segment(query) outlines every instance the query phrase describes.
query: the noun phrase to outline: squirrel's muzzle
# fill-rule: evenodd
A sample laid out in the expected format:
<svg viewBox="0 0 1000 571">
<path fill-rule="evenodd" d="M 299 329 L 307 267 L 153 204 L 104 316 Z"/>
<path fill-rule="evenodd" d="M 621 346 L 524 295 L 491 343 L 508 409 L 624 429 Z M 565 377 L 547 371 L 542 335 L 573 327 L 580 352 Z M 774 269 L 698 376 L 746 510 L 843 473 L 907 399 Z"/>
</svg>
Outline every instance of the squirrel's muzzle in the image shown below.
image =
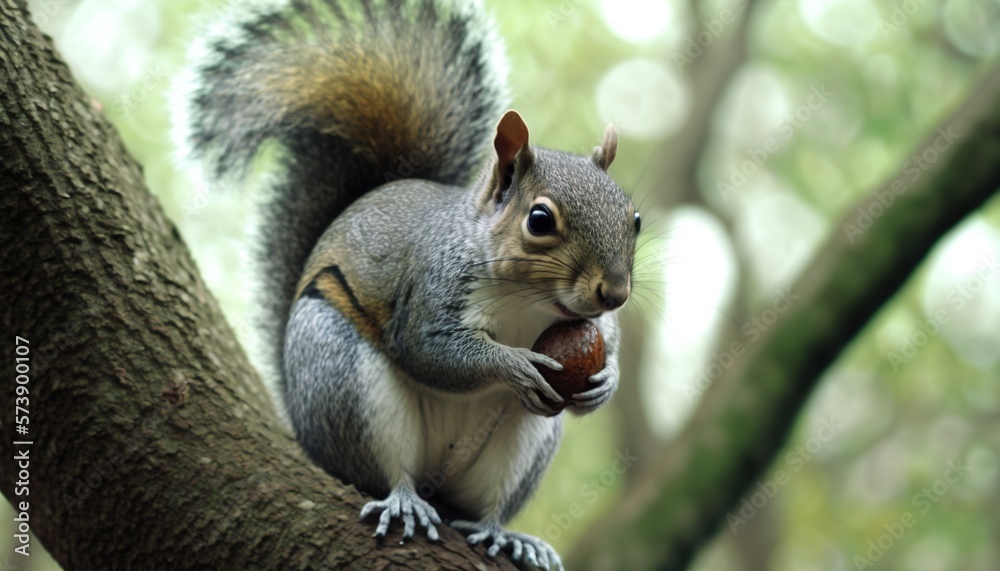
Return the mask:
<svg viewBox="0 0 1000 571">
<path fill-rule="evenodd" d="M 596 298 L 599 306 L 605 311 L 612 311 L 624 305 L 628 299 L 630 294 L 630 279 L 627 274 L 623 279 L 613 280 L 605 278 L 599 281 L 595 289 Z"/>
</svg>

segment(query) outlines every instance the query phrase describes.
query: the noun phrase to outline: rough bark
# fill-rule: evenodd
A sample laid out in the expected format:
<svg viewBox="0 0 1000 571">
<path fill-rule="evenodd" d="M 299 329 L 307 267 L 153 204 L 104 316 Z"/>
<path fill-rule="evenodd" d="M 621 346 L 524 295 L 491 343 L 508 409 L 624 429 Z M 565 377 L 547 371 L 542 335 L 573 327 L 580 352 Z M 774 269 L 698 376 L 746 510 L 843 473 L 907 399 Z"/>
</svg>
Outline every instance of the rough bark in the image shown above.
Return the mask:
<svg viewBox="0 0 1000 571">
<path fill-rule="evenodd" d="M 276 417 L 265 390 L 205 286 L 177 232 L 143 185 L 142 173 L 110 125 L 89 102 L 43 35 L 31 24 L 22 3 L 0 0 L 0 316 L 4 377 L 14 378 L 15 335 L 28 340 L 30 363 L 29 434 L 17 436 L 9 419 L 2 426 L 0 489 L 14 503 L 28 500 L 31 529 L 62 566 L 72 569 L 145 568 L 263 569 L 268 568 L 430 569 L 513 568 L 505 559 L 495 564 L 455 532 L 443 528 L 439 545 L 420 538 L 399 547 L 397 529 L 383 543 L 371 538 L 372 524 L 356 521 L 364 497 L 312 465 Z M 15 496 L 14 449 L 30 451 L 29 496 Z M 14 383 L 6 380 L 0 404 L 6 420 L 15 408 Z M 15 440 L 30 440 L 34 444 L 13 446 Z"/>
<path fill-rule="evenodd" d="M 1000 188 L 1000 70 L 995 66 L 963 105 L 913 150 L 920 155 L 948 131 L 959 136 L 914 184 L 905 168 L 849 211 L 791 291 L 801 297 L 763 337 L 743 354 L 707 391 L 690 424 L 635 487 L 628 492 L 614 512 L 580 541 L 570 560 L 578 569 L 683 569 L 724 520 L 743 492 L 773 460 L 783 445 L 797 413 L 825 371 L 863 327 L 898 290 L 943 234 L 979 207 Z M 858 222 L 858 209 L 879 213 L 868 228 Z M 909 183 L 900 196 L 892 191 L 897 180 Z M 893 196 L 891 207 L 880 207 L 880 197 Z M 849 229 L 848 223 L 861 229 L 860 236 Z"/>
</svg>

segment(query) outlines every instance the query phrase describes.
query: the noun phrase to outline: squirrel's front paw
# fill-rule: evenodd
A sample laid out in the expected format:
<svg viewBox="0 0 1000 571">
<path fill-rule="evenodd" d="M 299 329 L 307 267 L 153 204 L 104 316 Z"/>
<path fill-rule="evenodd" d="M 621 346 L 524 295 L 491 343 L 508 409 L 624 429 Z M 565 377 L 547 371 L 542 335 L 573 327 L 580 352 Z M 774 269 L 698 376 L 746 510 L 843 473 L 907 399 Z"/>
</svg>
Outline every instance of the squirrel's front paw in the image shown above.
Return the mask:
<svg viewBox="0 0 1000 571">
<path fill-rule="evenodd" d="M 554 570 L 563 571 L 564 567 L 559 556 L 555 550 L 545 542 L 530 535 L 504 530 L 498 523 L 492 522 L 452 521 L 450 526 L 458 530 L 469 534 L 467 538 L 469 544 L 474 545 L 488 541 L 492 543 L 487 550 L 487 555 L 493 559 L 501 550 L 508 551 L 511 560 L 523 567 L 529 565 L 539 569 L 549 571 Z"/>
<path fill-rule="evenodd" d="M 512 348 L 516 355 L 519 363 L 517 368 L 509 378 L 511 385 L 524 407 L 531 413 L 546 416 L 552 416 L 559 413 L 562 408 L 552 405 L 562 403 L 565 399 L 556 392 L 542 376 L 532 363 L 537 363 L 560 372 L 564 367 L 553 359 L 545 355 L 522 348 Z"/>
<path fill-rule="evenodd" d="M 605 404 L 611 397 L 618 385 L 619 375 L 617 368 L 612 366 L 608 366 L 588 379 L 593 388 L 584 392 L 572 395 L 570 411 L 578 415 L 587 414 L 596 410 Z"/>
<path fill-rule="evenodd" d="M 387 533 L 390 522 L 394 518 L 402 518 L 404 525 L 402 544 L 407 538 L 413 538 L 416 522 L 427 529 L 427 537 L 432 541 L 438 541 L 439 535 L 434 524 L 441 524 L 442 521 L 435 509 L 408 487 L 399 486 L 384 500 L 368 502 L 361 510 L 360 519 L 364 520 L 370 514 L 380 510 L 381 513 L 374 537 L 384 537 Z"/>
</svg>

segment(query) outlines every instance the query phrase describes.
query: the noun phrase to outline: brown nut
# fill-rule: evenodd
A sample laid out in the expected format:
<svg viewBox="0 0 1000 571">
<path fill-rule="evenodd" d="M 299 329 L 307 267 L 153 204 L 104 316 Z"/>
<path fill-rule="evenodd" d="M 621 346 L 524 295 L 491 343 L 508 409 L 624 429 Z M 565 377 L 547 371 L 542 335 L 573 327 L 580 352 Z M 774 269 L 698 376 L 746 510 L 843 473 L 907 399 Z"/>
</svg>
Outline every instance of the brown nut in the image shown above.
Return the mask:
<svg viewBox="0 0 1000 571">
<path fill-rule="evenodd" d="M 589 378 L 602 370 L 605 364 L 605 349 L 603 337 L 597 327 L 589 320 L 559 322 L 551 326 L 542 333 L 532 347 L 532 351 L 544 354 L 556 360 L 565 368 L 561 371 L 555 371 L 543 365 L 535 365 L 545 380 L 566 400 L 562 403 L 554 403 L 542 396 L 545 402 L 561 410 L 570 404 L 569 400 L 572 395 L 585 392 L 591 388 Z"/>
</svg>

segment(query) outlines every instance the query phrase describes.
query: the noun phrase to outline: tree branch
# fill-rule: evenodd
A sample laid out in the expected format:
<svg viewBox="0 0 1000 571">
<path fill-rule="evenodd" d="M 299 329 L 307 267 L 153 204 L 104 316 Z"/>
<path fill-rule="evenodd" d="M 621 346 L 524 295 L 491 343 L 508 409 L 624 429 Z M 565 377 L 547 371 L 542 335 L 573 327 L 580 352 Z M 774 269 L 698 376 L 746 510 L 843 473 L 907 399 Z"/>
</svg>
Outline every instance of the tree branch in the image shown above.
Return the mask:
<svg viewBox="0 0 1000 571">
<path fill-rule="evenodd" d="M 5 375 L 13 375 L 16 335 L 26 340 L 30 367 L 27 400 L 28 434 L 16 434 L 13 422 L 2 423 L 0 489 L 15 504 L 27 502 L 30 528 L 65 568 L 311 568 L 514 569 L 508 561 L 492 562 L 451 529 L 441 529 L 442 541 L 436 546 L 421 538 L 398 547 L 394 537 L 382 546 L 370 537 L 373 525 L 356 521 L 364 497 L 313 466 L 277 418 L 263 386 L 244 355 L 173 226 L 144 187 L 141 172 L 107 121 L 96 112 L 18 1 L 0 0 L 0 227 L 5 235 L 0 242 L 0 309 Z M 7 383 L 0 405 L 6 414 L 15 411 L 15 385 Z M 30 462 L 25 475 L 10 460 L 17 451 L 27 451 Z M 14 494 L 20 478 L 31 495 Z"/>
<path fill-rule="evenodd" d="M 927 167 L 915 180 L 910 163 L 868 198 L 851 208 L 792 291 L 801 297 L 765 335 L 742 355 L 709 389 L 685 431 L 625 497 L 611 516 L 585 536 L 571 556 L 578 569 L 683 569 L 720 524 L 743 492 L 773 460 L 783 445 L 798 411 L 825 371 L 874 314 L 894 295 L 943 234 L 979 207 L 1000 187 L 1000 69 L 995 66 L 962 107 L 914 150 L 917 155 L 939 157 L 919 163 Z M 861 212 L 873 213 L 866 220 Z"/>
</svg>

